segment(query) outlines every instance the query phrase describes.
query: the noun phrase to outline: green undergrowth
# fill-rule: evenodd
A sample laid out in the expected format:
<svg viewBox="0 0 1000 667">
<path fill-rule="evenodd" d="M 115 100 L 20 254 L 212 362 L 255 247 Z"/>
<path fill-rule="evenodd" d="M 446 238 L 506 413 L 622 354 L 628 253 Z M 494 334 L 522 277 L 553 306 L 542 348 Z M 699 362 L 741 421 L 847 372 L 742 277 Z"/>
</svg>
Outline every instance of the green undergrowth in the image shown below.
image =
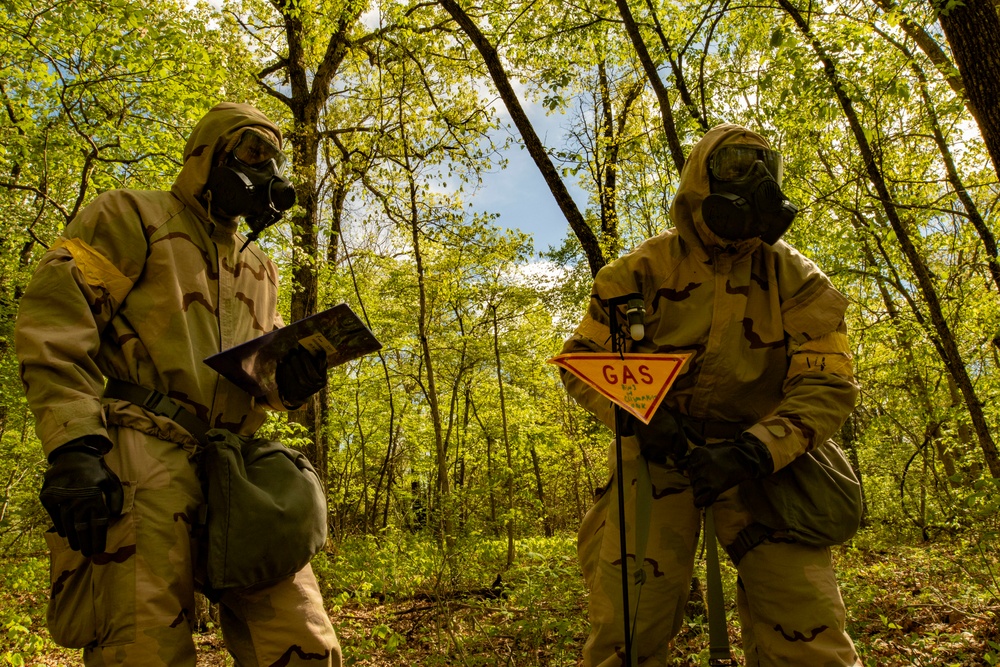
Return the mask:
<svg viewBox="0 0 1000 667">
<path fill-rule="evenodd" d="M 570 535 L 518 541 L 515 564 L 505 572 L 506 541 L 474 538 L 456 544 L 453 558 L 445 558 L 433 541 L 408 535 L 392 539 L 346 540 L 319 570 L 349 665 L 576 665 L 587 633 L 586 591 L 575 558 L 575 538 Z M 870 533 L 860 533 L 850 545 L 834 548 L 834 557 L 848 613 L 847 627 L 867 667 L 921 666 L 932 667 L 1000 665 L 1000 635 L 997 550 L 980 542 L 957 541 L 951 544 L 883 545 Z M 708 627 L 703 607 L 694 598 L 674 647 L 674 666 L 708 665 Z M 733 654 L 741 661 L 738 618 L 734 602 L 736 572 L 724 563 L 723 574 Z M 493 599 L 480 595 L 500 572 L 507 596 Z M 703 566 L 695 572 L 704 581 Z"/>
<path fill-rule="evenodd" d="M 348 665 L 576 666 L 588 628 L 585 590 L 576 560 L 574 535 L 517 540 L 513 565 L 507 569 L 507 540 L 483 537 L 461 538 L 446 552 L 431 536 L 400 533 L 383 536 L 346 539 L 315 559 L 313 564 Z M 1000 664 L 1000 607 L 996 545 L 977 542 L 921 545 L 885 545 L 864 532 L 849 545 L 834 549 L 838 576 L 848 610 L 848 629 L 868 667 L 925 666 L 990 666 Z M 38 555 L 0 560 L 0 665 L 80 665 L 76 652 L 55 648 L 44 628 L 47 569 L 45 556 Z M 704 609 L 695 600 L 674 643 L 674 666 L 708 665 L 708 640 Z M 215 630 L 199 638 L 199 665 L 229 665 Z M 740 658 L 738 620 L 733 599 L 736 572 L 725 566 L 723 574 L 734 654 Z"/>
<path fill-rule="evenodd" d="M 1000 570 L 996 542 L 958 540 L 951 544 L 888 546 L 873 542 L 872 536 L 862 533 L 851 545 L 836 549 L 836 561 L 842 592 L 848 607 L 848 631 L 854 639 L 867 665 L 882 667 L 901 665 L 944 667 L 1000 664 Z"/>
<path fill-rule="evenodd" d="M 0 628 L 2 632 L 0 639 L 0 665 L 13 665 L 17 666 L 36 664 L 38 657 L 59 650 L 49 637 L 44 624 L 48 587 L 47 557 L 41 556 L 13 559 L 0 559 Z"/>
<path fill-rule="evenodd" d="M 447 552 L 431 539 L 409 535 L 381 540 L 371 538 L 347 540 L 322 563 L 314 563 L 344 647 L 347 665 L 417 664 L 422 665 L 573 665 L 586 634 L 586 597 L 575 554 L 575 538 L 568 536 L 517 540 L 513 565 L 507 569 L 507 541 L 488 538 L 462 538 Z"/>
</svg>

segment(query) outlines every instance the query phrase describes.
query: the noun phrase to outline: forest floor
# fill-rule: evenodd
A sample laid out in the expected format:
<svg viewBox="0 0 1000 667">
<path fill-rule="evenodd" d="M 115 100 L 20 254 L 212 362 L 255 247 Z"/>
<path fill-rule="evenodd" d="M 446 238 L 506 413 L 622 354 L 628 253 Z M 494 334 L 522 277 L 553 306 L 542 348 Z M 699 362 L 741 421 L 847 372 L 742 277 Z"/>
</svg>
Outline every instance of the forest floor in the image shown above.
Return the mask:
<svg viewBox="0 0 1000 667">
<path fill-rule="evenodd" d="M 575 666 L 587 631 L 586 595 L 575 557 L 575 539 L 571 536 L 519 540 L 514 567 L 504 570 L 507 543 L 496 540 L 462 538 L 450 559 L 443 559 L 433 539 L 406 535 L 393 538 L 347 540 L 313 562 L 348 665 L 375 667 L 406 665 L 434 667 L 439 665 L 527 667 Z M 972 545 L 875 546 L 863 532 L 851 545 L 834 548 L 839 580 L 848 610 L 848 628 L 867 667 L 923 666 L 932 667 L 1000 665 L 1000 609 L 997 552 Z M 0 665 L 82 665 L 77 652 L 59 649 L 49 639 L 43 623 L 47 573 L 45 555 L 6 560 L 0 567 L 0 622 Z M 684 626 L 674 642 L 674 666 L 707 665 L 707 625 L 702 607 L 692 601 Z M 224 649 L 220 631 L 209 622 L 206 630 L 196 635 L 199 665 L 220 667 L 233 664 Z M 731 601 L 727 609 L 734 653 L 741 658 L 736 607 Z M 735 588 L 735 571 L 725 567 L 724 583 L 730 594 Z"/>
</svg>

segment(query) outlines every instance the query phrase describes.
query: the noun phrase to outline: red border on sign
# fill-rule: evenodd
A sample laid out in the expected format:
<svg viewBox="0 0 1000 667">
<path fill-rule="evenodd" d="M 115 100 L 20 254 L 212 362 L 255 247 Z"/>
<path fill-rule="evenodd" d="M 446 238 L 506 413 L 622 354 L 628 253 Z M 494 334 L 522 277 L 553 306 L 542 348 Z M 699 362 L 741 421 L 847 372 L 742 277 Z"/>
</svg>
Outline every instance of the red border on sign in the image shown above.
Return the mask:
<svg viewBox="0 0 1000 667">
<path fill-rule="evenodd" d="M 623 355 L 614 353 L 570 353 L 554 357 L 549 362 L 567 369 L 614 403 L 627 410 L 647 423 L 686 362 L 691 354 L 645 354 L 627 353 Z M 575 366 L 571 362 L 577 359 L 591 361 L 611 360 L 621 362 L 632 360 L 662 361 L 671 357 L 675 358 L 678 362 L 647 410 L 646 414 L 641 414 L 635 409 L 627 405 L 622 405 L 617 398 L 608 391 L 585 375 Z"/>
</svg>

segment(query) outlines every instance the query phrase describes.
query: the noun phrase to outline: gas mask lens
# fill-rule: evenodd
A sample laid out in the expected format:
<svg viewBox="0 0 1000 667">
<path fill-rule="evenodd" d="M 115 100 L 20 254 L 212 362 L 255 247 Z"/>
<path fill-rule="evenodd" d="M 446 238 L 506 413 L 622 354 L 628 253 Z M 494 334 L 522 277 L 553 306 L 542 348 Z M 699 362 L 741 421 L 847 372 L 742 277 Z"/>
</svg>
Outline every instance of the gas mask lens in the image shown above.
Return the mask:
<svg viewBox="0 0 1000 667">
<path fill-rule="evenodd" d="M 250 128 L 243 132 L 237 144 L 233 149 L 232 154 L 233 158 L 243 166 L 253 169 L 259 169 L 270 162 L 274 162 L 276 175 L 282 173 L 287 159 L 281 150 L 262 135 Z"/>
<path fill-rule="evenodd" d="M 712 175 L 716 180 L 724 182 L 744 180 L 757 161 L 761 162 L 778 185 L 781 185 L 783 173 L 783 164 L 781 156 L 777 151 L 754 146 L 738 145 L 721 146 L 711 156 L 709 160 L 709 168 Z"/>
</svg>

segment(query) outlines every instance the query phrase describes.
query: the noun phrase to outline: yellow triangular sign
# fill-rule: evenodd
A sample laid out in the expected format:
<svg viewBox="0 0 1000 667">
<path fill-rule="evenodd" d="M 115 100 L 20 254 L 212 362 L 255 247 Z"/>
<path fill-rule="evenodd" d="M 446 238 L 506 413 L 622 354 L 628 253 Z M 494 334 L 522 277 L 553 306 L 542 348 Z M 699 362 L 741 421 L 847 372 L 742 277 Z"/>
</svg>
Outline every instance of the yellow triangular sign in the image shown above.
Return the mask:
<svg viewBox="0 0 1000 667">
<path fill-rule="evenodd" d="M 557 356 L 547 361 L 561 367 L 574 374 L 596 390 L 643 422 L 648 424 L 690 354 L 588 353 L 570 353 Z"/>
</svg>

